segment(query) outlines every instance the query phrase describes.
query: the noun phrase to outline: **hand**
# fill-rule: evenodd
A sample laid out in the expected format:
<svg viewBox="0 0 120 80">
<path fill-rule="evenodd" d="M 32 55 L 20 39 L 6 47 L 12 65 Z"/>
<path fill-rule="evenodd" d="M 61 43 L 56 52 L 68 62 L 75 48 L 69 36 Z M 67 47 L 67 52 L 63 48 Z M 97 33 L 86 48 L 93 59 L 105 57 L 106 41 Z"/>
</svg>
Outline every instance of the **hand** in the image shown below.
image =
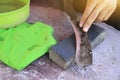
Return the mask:
<svg viewBox="0 0 120 80">
<path fill-rule="evenodd" d="M 87 0 L 87 3 L 86 8 L 80 21 L 80 22 L 79 26 L 82 27 L 83 27 L 83 31 L 86 32 L 88 31 L 93 22 L 97 22 L 104 21 L 108 20 L 108 19 L 112 14 L 116 8 L 117 4 L 117 0 Z"/>
</svg>

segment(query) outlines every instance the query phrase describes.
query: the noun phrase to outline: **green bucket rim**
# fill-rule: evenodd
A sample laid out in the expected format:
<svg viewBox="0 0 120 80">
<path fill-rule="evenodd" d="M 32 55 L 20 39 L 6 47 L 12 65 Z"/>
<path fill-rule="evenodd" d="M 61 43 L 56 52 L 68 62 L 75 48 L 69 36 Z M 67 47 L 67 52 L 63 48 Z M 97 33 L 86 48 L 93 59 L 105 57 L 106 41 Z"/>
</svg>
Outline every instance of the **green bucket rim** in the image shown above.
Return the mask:
<svg viewBox="0 0 120 80">
<path fill-rule="evenodd" d="M 26 4 L 22 7 L 18 9 L 12 11 L 0 13 L 0 16 L 3 15 L 14 13 L 22 10 L 27 7 L 30 3 L 30 0 L 27 0 Z"/>
</svg>

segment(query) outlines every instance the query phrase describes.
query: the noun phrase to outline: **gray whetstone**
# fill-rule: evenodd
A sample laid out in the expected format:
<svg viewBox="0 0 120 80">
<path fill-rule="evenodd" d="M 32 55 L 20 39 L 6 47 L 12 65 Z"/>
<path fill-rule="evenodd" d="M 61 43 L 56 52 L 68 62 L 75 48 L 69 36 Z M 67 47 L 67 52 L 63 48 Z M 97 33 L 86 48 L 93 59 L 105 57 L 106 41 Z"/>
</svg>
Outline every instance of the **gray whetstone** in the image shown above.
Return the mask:
<svg viewBox="0 0 120 80">
<path fill-rule="evenodd" d="M 75 43 L 76 39 L 75 41 L 75 36 L 73 33 L 73 35 L 65 39 L 54 46 L 49 50 L 49 58 L 58 65 L 64 69 L 65 69 L 70 66 L 70 64 L 74 63 L 75 50 L 76 44 L 75 46 L 76 42 Z M 103 29 L 100 27 L 94 24 L 90 29 L 88 33 L 88 37 L 90 41 L 91 45 L 93 49 L 103 41 L 105 36 L 105 32 L 104 29 Z"/>
</svg>

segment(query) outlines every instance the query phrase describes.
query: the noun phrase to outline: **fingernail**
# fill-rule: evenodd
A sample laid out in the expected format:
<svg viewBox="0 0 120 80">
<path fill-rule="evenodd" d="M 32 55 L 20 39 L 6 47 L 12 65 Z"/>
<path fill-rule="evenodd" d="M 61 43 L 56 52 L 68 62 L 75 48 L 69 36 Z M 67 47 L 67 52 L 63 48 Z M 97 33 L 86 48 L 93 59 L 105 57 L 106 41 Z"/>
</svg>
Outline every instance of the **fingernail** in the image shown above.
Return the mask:
<svg viewBox="0 0 120 80">
<path fill-rule="evenodd" d="M 83 25 L 83 23 L 80 23 L 79 26 L 82 27 Z"/>
<path fill-rule="evenodd" d="M 82 29 L 84 30 L 82 31 L 87 32 L 88 30 L 88 28 L 86 27 Z"/>
</svg>

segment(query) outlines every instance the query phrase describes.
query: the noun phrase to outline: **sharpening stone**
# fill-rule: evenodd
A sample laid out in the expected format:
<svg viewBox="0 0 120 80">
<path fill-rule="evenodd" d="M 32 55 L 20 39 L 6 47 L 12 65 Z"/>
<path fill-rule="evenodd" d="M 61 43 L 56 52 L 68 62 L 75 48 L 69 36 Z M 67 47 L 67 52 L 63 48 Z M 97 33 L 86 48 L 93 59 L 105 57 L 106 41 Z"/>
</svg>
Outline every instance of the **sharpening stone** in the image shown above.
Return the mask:
<svg viewBox="0 0 120 80">
<path fill-rule="evenodd" d="M 54 46 L 49 50 L 49 58 L 58 65 L 64 69 L 67 69 L 73 62 L 74 64 L 74 60 L 76 49 L 76 43 L 75 36 L 74 34 L 69 37 L 60 42 Z M 100 27 L 95 24 L 94 23 L 90 29 L 89 29 L 88 33 L 88 37 L 90 41 L 92 48 L 93 49 L 103 41 L 105 37 L 105 31 L 104 29 Z"/>
</svg>

